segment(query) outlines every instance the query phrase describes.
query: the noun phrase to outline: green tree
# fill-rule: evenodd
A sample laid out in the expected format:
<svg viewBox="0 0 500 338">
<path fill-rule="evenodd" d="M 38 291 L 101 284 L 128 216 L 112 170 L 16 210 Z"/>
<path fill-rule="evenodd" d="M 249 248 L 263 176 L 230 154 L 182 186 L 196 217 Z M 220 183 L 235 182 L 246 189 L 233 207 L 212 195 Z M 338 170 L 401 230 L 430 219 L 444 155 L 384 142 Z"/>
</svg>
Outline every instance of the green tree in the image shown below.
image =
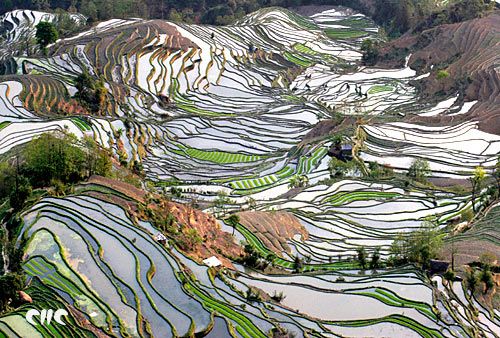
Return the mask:
<svg viewBox="0 0 500 338">
<path fill-rule="evenodd" d="M 481 192 L 483 184 L 484 181 L 486 176 L 486 172 L 483 167 L 479 166 L 475 168 L 475 169 L 472 177 L 468 178 L 471 183 L 472 189 L 472 205 L 474 213 L 477 213 L 476 199 L 477 199 L 479 193 Z"/>
<path fill-rule="evenodd" d="M 170 21 L 177 22 L 181 22 L 182 20 L 182 14 L 178 12 L 174 7 L 173 9 L 171 9 L 168 16 L 168 20 Z"/>
<path fill-rule="evenodd" d="M 213 206 L 215 210 L 218 214 L 220 213 L 225 214 L 228 206 L 234 203 L 228 196 L 226 192 L 224 191 L 219 191 L 217 194 L 217 198 L 213 201 Z"/>
<path fill-rule="evenodd" d="M 405 236 L 401 233 L 399 233 L 396 238 L 392 243 L 390 249 L 390 253 L 389 262 L 393 265 L 400 265 L 406 263 L 409 255 L 408 242 Z"/>
<path fill-rule="evenodd" d="M 443 274 L 443 278 L 446 280 L 450 281 L 454 281 L 456 276 L 455 272 L 451 269 L 449 269 Z"/>
<path fill-rule="evenodd" d="M 418 263 L 424 268 L 428 268 L 430 259 L 435 259 L 438 255 L 442 248 L 442 236 L 439 229 L 436 220 L 432 218 L 426 218 L 423 222 L 420 228 L 406 235 L 400 234 L 397 237 L 393 242 L 390 250 L 391 254 L 390 261 L 393 265 L 403 264 L 407 262 Z"/>
<path fill-rule="evenodd" d="M 329 162 L 329 165 L 328 165 L 331 177 L 337 177 L 339 178 L 344 177 L 354 170 L 355 168 L 355 164 L 351 161 L 345 162 L 338 159 L 334 157 L 332 157 Z"/>
<path fill-rule="evenodd" d="M 480 274 L 480 278 L 481 282 L 483 282 L 485 286 L 484 290 L 484 294 L 488 293 L 488 291 L 494 287 L 494 283 L 493 276 L 489 267 L 487 267 L 483 269 Z"/>
<path fill-rule="evenodd" d="M 61 9 L 56 9 L 56 15 L 55 26 L 57 29 L 59 36 L 65 37 L 77 31 L 79 26 L 77 22 L 71 17 L 69 13 Z"/>
<path fill-rule="evenodd" d="M 379 56 L 379 46 L 378 42 L 372 39 L 364 39 L 361 46 L 362 56 L 362 60 L 365 65 L 373 66 L 377 63 Z"/>
<path fill-rule="evenodd" d="M 294 269 L 297 273 L 301 271 L 303 267 L 303 263 L 302 259 L 298 256 L 295 256 L 294 263 Z"/>
<path fill-rule="evenodd" d="M 96 4 L 91 0 L 81 0 L 80 8 L 80 12 L 84 15 L 89 19 L 89 22 L 93 22 L 98 20 L 98 14 Z"/>
<path fill-rule="evenodd" d="M 10 205 L 15 211 L 20 211 L 24 205 L 26 201 L 31 195 L 32 191 L 32 187 L 29 181 L 26 177 L 22 176 L 17 176 L 16 181 L 14 188 L 11 192 L 9 197 Z"/>
<path fill-rule="evenodd" d="M 498 198 L 500 195 L 500 156 L 497 160 L 493 173 L 493 176 L 496 182 L 496 197 Z"/>
<path fill-rule="evenodd" d="M 492 252 L 486 252 L 482 253 L 479 259 L 482 264 L 483 267 L 490 267 L 494 265 L 497 261 L 497 256 Z"/>
<path fill-rule="evenodd" d="M 289 188 L 298 188 L 305 187 L 307 186 L 309 181 L 308 180 L 307 176 L 303 175 L 295 175 L 291 177 L 289 181 Z"/>
<path fill-rule="evenodd" d="M 357 248 L 357 258 L 359 263 L 363 270 L 364 269 L 365 269 L 367 265 L 367 254 L 365 249 L 362 245 L 362 247 Z"/>
<path fill-rule="evenodd" d="M 104 176 L 110 176 L 112 169 L 111 155 L 109 151 L 101 147 L 95 140 L 88 136 L 85 136 L 83 140 L 86 150 L 86 160 L 85 165 L 88 171 L 87 176 L 97 175 Z"/>
<path fill-rule="evenodd" d="M 380 255 L 380 249 L 377 247 L 372 254 L 370 264 L 370 268 L 372 269 L 376 269 L 379 267 Z"/>
<path fill-rule="evenodd" d="M 107 102 L 107 89 L 105 88 L 103 80 L 94 79 L 85 69 L 84 72 L 77 76 L 74 81 L 77 91 L 75 97 L 81 104 L 89 110 L 94 113 L 98 113 L 102 112 L 106 108 Z"/>
<path fill-rule="evenodd" d="M 479 282 L 477 275 L 474 269 L 471 269 L 471 270 L 467 272 L 466 279 L 468 287 L 471 292 L 473 295 Z"/>
<path fill-rule="evenodd" d="M 233 214 L 225 221 L 231 226 L 233 230 L 232 234 L 234 237 L 235 229 L 238 225 L 240 221 L 240 219 L 238 215 L 237 214 Z"/>
<path fill-rule="evenodd" d="M 176 237 L 176 241 L 180 248 L 185 251 L 194 251 L 199 244 L 203 241 L 197 230 L 193 228 L 189 228 L 184 232 L 179 235 L 181 236 Z"/>
<path fill-rule="evenodd" d="M 48 45 L 57 41 L 59 35 L 57 30 L 53 23 L 47 22 L 40 22 L 36 27 L 36 31 L 35 36 L 39 45 L 42 50 L 45 50 Z"/>
<path fill-rule="evenodd" d="M 442 247 L 442 237 L 438 228 L 438 225 L 435 219 L 429 218 L 424 220 L 420 229 L 411 233 L 409 240 L 409 261 L 421 264 L 423 268 L 428 268 L 430 259 L 435 259 L 438 255 Z"/>
<path fill-rule="evenodd" d="M 111 158 L 109 153 L 98 145 L 94 140 L 87 138 L 82 141 L 78 140 L 74 135 L 68 134 L 64 133 L 45 133 L 34 139 L 26 145 L 22 152 L 22 163 L 19 170 L 21 174 L 28 178 L 30 183 L 34 187 L 44 187 L 49 186 L 52 180 L 58 180 L 64 183 L 77 183 L 83 179 L 95 174 L 105 176 L 111 172 Z"/>
<path fill-rule="evenodd" d="M 5 311 L 8 305 L 9 301 L 17 298 L 17 291 L 23 290 L 25 285 L 25 277 L 23 274 L 15 273 L 9 273 L 0 277 L 0 312 Z"/>
<path fill-rule="evenodd" d="M 52 179 L 57 179 L 63 182 L 76 182 L 84 178 L 85 156 L 84 150 L 76 145 L 77 142 L 76 137 L 64 134 L 57 136 L 50 133 L 46 133 L 35 139 L 26 146 L 23 152 L 25 162 L 23 166 L 27 176 L 31 178 L 31 182 L 39 186 L 46 186 L 50 183 Z"/>
<path fill-rule="evenodd" d="M 408 172 L 408 176 L 413 179 L 420 182 L 426 182 L 428 176 L 430 176 L 431 172 L 429 164 L 426 160 L 422 159 L 416 159 L 412 164 L 409 169 Z"/>
<path fill-rule="evenodd" d="M 376 179 L 379 178 L 385 178 L 392 177 L 394 176 L 394 172 L 392 168 L 381 165 L 376 162 L 370 162 L 369 165 L 369 176 Z"/>
</svg>

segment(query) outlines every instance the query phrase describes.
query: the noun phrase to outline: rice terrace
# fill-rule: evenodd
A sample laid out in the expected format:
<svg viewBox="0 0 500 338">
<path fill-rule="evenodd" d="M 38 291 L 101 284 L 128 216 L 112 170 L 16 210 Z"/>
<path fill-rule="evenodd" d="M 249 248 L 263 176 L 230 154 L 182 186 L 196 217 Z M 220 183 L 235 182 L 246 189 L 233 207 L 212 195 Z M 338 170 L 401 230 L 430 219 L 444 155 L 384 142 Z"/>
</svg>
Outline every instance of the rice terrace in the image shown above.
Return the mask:
<svg viewBox="0 0 500 338">
<path fill-rule="evenodd" d="M 500 1 L 476 0 L 353 0 L 275 0 L 166 1 L 152 0 L 50 0 L 42 1 L 9 0 L 0 5 L 0 337 L 207 337 L 211 338 L 374 337 L 500 337 Z"/>
</svg>

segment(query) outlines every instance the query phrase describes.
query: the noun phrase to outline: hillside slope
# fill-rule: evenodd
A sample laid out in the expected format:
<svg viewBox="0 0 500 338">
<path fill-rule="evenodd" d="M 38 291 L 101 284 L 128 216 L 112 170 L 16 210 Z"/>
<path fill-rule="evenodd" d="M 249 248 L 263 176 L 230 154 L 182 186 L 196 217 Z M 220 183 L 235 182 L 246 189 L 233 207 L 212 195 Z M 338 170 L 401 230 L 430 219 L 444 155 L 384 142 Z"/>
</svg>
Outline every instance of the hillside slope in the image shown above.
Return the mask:
<svg viewBox="0 0 500 338">
<path fill-rule="evenodd" d="M 394 60 L 393 54 L 410 53 L 409 65 L 421 74 L 430 73 L 427 77 L 420 79 L 418 85 L 421 89 L 425 99 L 431 98 L 438 94 L 442 95 L 460 93 L 460 100 L 466 102 L 479 101 L 467 113 L 442 115 L 437 118 L 414 120 L 425 122 L 435 122 L 441 124 L 449 124 L 467 121 L 478 121 L 480 129 L 491 133 L 500 134 L 500 123 L 498 117 L 500 113 L 500 69 L 499 65 L 500 43 L 498 37 L 500 33 L 500 14 L 496 12 L 486 17 L 456 24 L 444 25 L 428 30 L 416 35 L 407 35 L 391 43 L 385 49 L 385 59 Z M 446 70 L 450 76 L 444 78 L 438 77 L 439 70 Z"/>
</svg>

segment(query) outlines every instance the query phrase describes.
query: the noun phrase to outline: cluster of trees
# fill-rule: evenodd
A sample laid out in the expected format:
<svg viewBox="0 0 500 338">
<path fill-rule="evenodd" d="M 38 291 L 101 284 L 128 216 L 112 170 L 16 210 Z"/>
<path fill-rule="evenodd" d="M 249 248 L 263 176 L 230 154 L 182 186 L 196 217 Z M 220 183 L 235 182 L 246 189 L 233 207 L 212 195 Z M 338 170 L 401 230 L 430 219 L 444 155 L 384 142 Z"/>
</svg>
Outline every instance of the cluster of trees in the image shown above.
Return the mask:
<svg viewBox="0 0 500 338">
<path fill-rule="evenodd" d="M 403 0 L 399 1 L 387 0 L 375 0 L 374 10 L 372 16 L 375 22 L 384 27 L 387 33 L 391 37 L 396 37 L 409 31 L 418 32 L 443 24 L 459 22 L 476 18 L 495 7 L 495 1 L 489 0 L 462 0 L 454 2 L 450 6 L 440 9 L 441 4 L 437 1 L 433 0 Z"/>
<path fill-rule="evenodd" d="M 307 176 L 305 175 L 295 175 L 290 178 L 288 186 L 290 188 L 300 188 L 305 187 L 309 184 L 309 180 Z"/>
<path fill-rule="evenodd" d="M 444 23 L 456 22 L 476 17 L 493 6 L 495 1 L 487 0 L 463 0 L 440 12 L 435 0 L 375 0 L 371 1 L 361 0 L 2 0 L 0 4 L 0 14 L 18 8 L 24 8 L 48 11 L 61 8 L 70 12 L 79 12 L 87 16 L 90 21 L 103 20 L 114 18 L 136 17 L 170 19 L 176 21 L 215 24 L 226 24 L 260 8 L 270 6 L 293 7 L 304 5 L 342 5 L 351 7 L 373 17 L 377 24 L 382 25 L 391 36 L 397 36 L 415 27 L 420 30 Z"/>
<path fill-rule="evenodd" d="M 390 249 L 390 256 L 388 262 L 391 265 L 395 266 L 410 263 L 417 263 L 425 269 L 429 267 L 430 259 L 436 259 L 442 247 L 442 235 L 438 227 L 437 220 L 428 218 L 424 221 L 419 229 L 406 235 L 400 234 L 393 242 Z"/>
<path fill-rule="evenodd" d="M 110 154 L 89 138 L 80 141 L 75 136 L 65 133 L 57 134 L 47 133 L 40 136 L 29 143 L 13 158 L 0 163 L 0 198 L 9 198 L 11 207 L 19 211 L 31 194 L 33 188 L 43 188 L 51 186 L 60 192 L 65 189 L 67 184 L 73 184 L 83 180 L 94 174 L 105 176 L 109 175 L 112 167 Z"/>
<path fill-rule="evenodd" d="M 75 99 L 83 106 L 88 109 L 92 113 L 100 113 L 104 111 L 107 105 L 107 90 L 102 79 L 97 79 L 93 77 L 86 71 L 85 71 L 75 79 L 75 86 L 77 90 L 75 95 Z"/>
<path fill-rule="evenodd" d="M 272 265 L 277 256 L 273 253 L 271 253 L 265 257 L 250 244 L 245 244 L 244 249 L 245 255 L 241 258 L 241 262 L 247 266 L 255 268 L 264 271 L 268 266 Z"/>
<path fill-rule="evenodd" d="M 361 247 L 357 249 L 357 259 L 359 264 L 363 270 L 367 269 L 368 267 L 371 269 L 376 269 L 380 267 L 380 249 L 376 247 L 368 261 L 368 257 L 369 258 L 367 253 L 365 247 Z"/>
<path fill-rule="evenodd" d="M 330 176 L 333 178 L 341 178 L 349 175 L 353 175 L 357 173 L 357 166 L 355 162 L 353 161 L 343 161 L 335 157 L 333 157 L 329 160 L 328 169 L 329 167 Z"/>
<path fill-rule="evenodd" d="M 151 220 L 154 225 L 168 238 L 172 239 L 175 244 L 182 250 L 188 252 L 196 251 L 197 247 L 203 242 L 203 238 L 200 235 L 197 229 L 187 226 L 179 221 L 170 211 L 166 211 L 161 207 L 155 210 L 147 205 L 138 204 L 138 211 L 146 214 L 147 218 Z M 151 202 L 160 203 L 162 200 L 154 198 Z"/>
<path fill-rule="evenodd" d="M 379 50 L 380 46 L 380 42 L 378 40 L 370 39 L 365 39 L 362 43 L 361 47 L 362 55 L 362 60 L 365 65 L 372 66 L 376 64 L 378 60 L 380 52 Z"/>
<path fill-rule="evenodd" d="M 66 192 L 67 186 L 78 182 L 94 174 L 106 176 L 111 172 L 111 159 L 110 154 L 91 139 L 87 138 L 81 141 L 74 136 L 64 132 L 59 134 L 49 133 L 43 134 L 33 140 L 21 149 L 12 157 L 0 162 L 0 199 L 5 203 L 9 203 L 13 211 L 11 217 L 6 217 L 6 227 L 10 234 L 15 234 L 21 223 L 19 218 L 14 215 L 22 208 L 31 195 L 34 188 L 47 188 L 55 194 L 62 194 Z M 24 289 L 25 277 L 21 267 L 22 250 L 9 247 L 11 238 L 7 238 L 4 244 L 9 250 L 9 272 L 0 277 L 0 313 L 17 305 L 18 298 L 17 291 Z"/>
<path fill-rule="evenodd" d="M 0 14 L 15 9 L 32 9 L 46 11 L 52 11 L 58 9 L 63 9 L 69 12 L 79 12 L 88 17 L 90 23 L 113 18 L 119 18 L 134 17 L 168 19 L 176 21 L 216 24 L 226 24 L 253 11 L 265 6 L 283 6 L 296 5 L 310 1 L 281 0 L 166 0 L 2 0 L 0 4 Z"/>
<path fill-rule="evenodd" d="M 18 297 L 17 291 L 24 289 L 25 283 L 25 277 L 23 273 L 11 273 L 13 272 L 0 276 L 0 314 L 6 311 L 11 311 L 10 307 L 15 307 Z"/>
<path fill-rule="evenodd" d="M 431 174 L 430 166 L 427 160 L 421 159 L 417 159 L 412 162 L 412 163 L 408 171 L 407 176 L 412 179 L 419 182 L 424 183 L 428 180 L 427 179 Z"/>
<path fill-rule="evenodd" d="M 36 27 L 36 32 L 35 36 L 38 44 L 43 51 L 46 52 L 46 47 L 50 44 L 56 42 L 59 36 L 59 34 L 54 24 L 47 22 L 39 22 Z"/>
<path fill-rule="evenodd" d="M 418 32 L 443 24 L 456 23 L 480 17 L 495 8 L 495 0 L 463 0 L 453 3 L 447 7 L 438 11 L 432 11 L 432 13 L 423 13 L 427 15 L 424 17 L 416 18 L 418 19 L 414 25 L 413 31 Z"/>
</svg>

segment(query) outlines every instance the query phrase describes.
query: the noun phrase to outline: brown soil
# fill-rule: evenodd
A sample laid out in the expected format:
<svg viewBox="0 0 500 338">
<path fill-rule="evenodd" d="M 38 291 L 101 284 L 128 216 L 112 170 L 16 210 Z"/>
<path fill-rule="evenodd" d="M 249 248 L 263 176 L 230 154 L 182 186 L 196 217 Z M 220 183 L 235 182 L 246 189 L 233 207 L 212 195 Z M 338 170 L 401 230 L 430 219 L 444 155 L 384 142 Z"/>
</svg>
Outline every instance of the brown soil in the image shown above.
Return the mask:
<svg viewBox="0 0 500 338">
<path fill-rule="evenodd" d="M 444 25 L 428 30 L 416 35 L 407 34 L 385 46 L 382 52 L 383 61 L 377 65 L 389 67 L 402 64 L 406 55 L 412 53 L 409 63 L 410 67 L 417 70 L 419 74 L 430 73 L 429 77 L 420 80 L 415 84 L 419 87 L 423 100 L 433 100 L 440 94 L 447 95 L 457 92 L 461 92 L 463 101 L 480 101 L 467 114 L 452 116 L 445 116 L 425 117 L 415 116 L 409 119 L 413 122 L 419 122 L 431 125 L 455 124 L 470 120 L 477 120 L 481 130 L 492 133 L 500 134 L 500 121 L 497 117 L 500 113 L 500 71 L 498 67 L 498 63 L 500 52 L 500 15 L 497 11 L 485 17 L 456 24 Z M 446 78 L 437 80 L 437 71 L 444 68 L 450 75 Z"/>
<path fill-rule="evenodd" d="M 146 196 L 146 192 L 130 184 L 116 180 L 100 176 L 95 175 L 89 178 L 88 183 L 98 184 L 104 186 L 109 187 L 134 199 L 139 202 L 144 203 Z"/>
<path fill-rule="evenodd" d="M 220 259 L 225 267 L 234 268 L 229 258 L 234 259 L 244 255 L 242 247 L 236 243 L 234 237 L 230 234 L 221 230 L 220 225 L 213 216 L 196 209 L 194 209 L 187 205 L 164 200 L 159 203 L 147 205 L 158 211 L 173 214 L 177 220 L 178 224 L 182 224 L 184 227 L 183 233 L 189 229 L 195 229 L 203 240 L 202 243 L 191 250 L 184 250 L 185 253 L 199 263 L 204 259 L 214 256 Z"/>
<path fill-rule="evenodd" d="M 308 233 L 304 227 L 294 215 L 288 212 L 281 211 L 275 212 L 251 211 L 246 211 L 238 214 L 240 218 L 240 223 L 243 225 L 261 240 L 264 245 L 280 256 L 282 256 L 282 252 L 285 251 L 291 253 L 290 247 L 288 246 L 287 241 L 297 234 L 301 235 L 303 240 L 308 239 Z"/>
<path fill-rule="evenodd" d="M 137 219 L 153 221 L 147 214 L 146 210 L 151 210 L 156 214 L 165 217 L 169 212 L 174 216 L 176 220 L 177 229 L 184 234 L 190 229 L 195 229 L 202 239 L 202 243 L 197 245 L 193 248 L 181 250 L 187 255 L 199 263 L 204 259 L 214 256 L 220 259 L 225 267 L 234 268 L 230 259 L 238 258 L 244 255 L 242 247 L 235 242 L 234 237 L 230 234 L 221 230 L 220 225 L 213 216 L 193 208 L 188 205 L 178 203 L 167 200 L 158 194 L 150 194 L 127 183 L 99 176 L 93 176 L 89 179 L 89 183 L 96 184 L 111 188 L 133 199 L 132 201 L 124 199 L 117 195 L 100 193 L 95 191 L 85 193 L 121 206 L 131 215 L 132 219 L 139 220 Z M 140 208 L 139 204 L 144 206 Z"/>
<path fill-rule="evenodd" d="M 320 139 L 324 138 L 329 135 L 334 135 L 335 133 L 356 125 L 356 119 L 352 117 L 346 117 L 339 123 L 333 119 L 327 120 L 323 120 L 318 123 L 304 136 L 300 145 L 304 145 L 309 143 L 313 143 Z"/>
<path fill-rule="evenodd" d="M 471 240 L 467 241 L 462 241 L 455 243 L 453 247 L 451 244 L 447 244 L 443 247 L 442 252 L 441 258 L 448 261 L 451 261 L 451 254 L 453 249 L 457 250 L 454 256 L 455 260 L 455 266 L 460 266 L 468 264 L 475 261 L 479 261 L 481 255 L 486 252 L 490 252 L 494 253 L 500 258 L 500 246 L 496 245 L 492 242 L 479 240 Z"/>
<path fill-rule="evenodd" d="M 471 184 L 469 180 L 467 179 L 460 179 L 446 178 L 436 177 L 432 177 L 428 179 L 429 182 L 438 187 L 442 187 L 447 188 L 455 186 L 461 186 L 465 188 L 471 188 Z"/>
</svg>

